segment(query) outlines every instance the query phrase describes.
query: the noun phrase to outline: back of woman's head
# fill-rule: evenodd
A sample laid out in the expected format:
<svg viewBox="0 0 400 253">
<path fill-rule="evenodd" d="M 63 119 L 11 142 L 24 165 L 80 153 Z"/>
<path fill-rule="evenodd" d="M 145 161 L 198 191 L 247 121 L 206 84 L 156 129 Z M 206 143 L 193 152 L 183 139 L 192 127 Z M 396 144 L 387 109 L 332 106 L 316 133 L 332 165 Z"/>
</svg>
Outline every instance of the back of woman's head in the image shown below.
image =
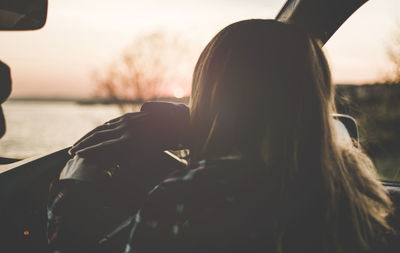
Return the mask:
<svg viewBox="0 0 400 253">
<path fill-rule="evenodd" d="M 207 46 L 201 55 L 196 67 L 193 79 L 191 117 L 196 137 L 193 146 L 193 155 L 202 158 L 238 153 L 252 154 L 262 146 L 270 152 L 276 151 L 277 155 L 268 158 L 270 164 L 274 158 L 281 163 L 285 155 L 293 155 L 292 150 L 286 150 L 296 142 L 304 140 L 321 140 L 322 117 L 332 104 L 332 94 L 329 69 L 323 55 L 316 42 L 301 30 L 293 26 L 270 20 L 247 20 L 230 25 L 217 34 Z"/>
<path fill-rule="evenodd" d="M 191 157 L 194 162 L 203 159 L 211 159 L 229 155 L 263 159 L 266 167 L 272 171 L 278 185 L 280 204 L 274 207 L 290 209 L 301 200 L 303 205 L 315 200 L 311 195 L 319 194 L 323 197 L 319 207 L 323 213 L 323 217 L 325 246 L 331 248 L 332 252 L 366 250 L 371 247 L 371 242 L 391 229 L 386 222 L 386 216 L 391 212 L 391 203 L 386 192 L 376 177 L 374 167 L 368 157 L 348 143 L 340 143 L 333 126 L 334 96 L 329 67 L 318 42 L 299 27 L 270 20 L 247 20 L 232 24 L 221 31 L 211 40 L 202 53 L 196 66 L 193 77 L 191 104 L 191 126 L 192 130 Z M 283 212 L 278 219 L 277 237 L 282 238 L 290 213 Z"/>
</svg>

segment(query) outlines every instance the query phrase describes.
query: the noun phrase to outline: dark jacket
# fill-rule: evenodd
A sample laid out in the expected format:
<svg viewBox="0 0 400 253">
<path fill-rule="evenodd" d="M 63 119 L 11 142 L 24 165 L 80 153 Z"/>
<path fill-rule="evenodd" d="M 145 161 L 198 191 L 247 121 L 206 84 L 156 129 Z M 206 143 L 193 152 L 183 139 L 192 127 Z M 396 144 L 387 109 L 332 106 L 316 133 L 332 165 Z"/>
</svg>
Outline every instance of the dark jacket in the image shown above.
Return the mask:
<svg viewBox="0 0 400 253">
<path fill-rule="evenodd" d="M 100 206 L 99 187 L 74 181 L 58 182 L 52 186 L 48 212 L 48 229 L 49 243 L 53 251 L 66 252 L 141 252 L 145 253 L 162 252 L 275 252 L 275 243 L 280 236 L 276 218 L 282 214 L 276 204 L 278 200 L 276 183 L 261 162 L 247 161 L 236 159 L 223 159 L 209 162 L 203 161 L 196 165 L 172 173 L 142 199 L 126 199 L 127 202 L 140 202 L 140 208 L 125 219 L 117 230 L 103 221 L 114 218 L 104 214 Z M 284 240 L 288 242 L 286 252 L 321 252 L 321 234 L 318 228 L 319 212 L 312 207 L 298 209 L 307 211 L 296 215 L 295 221 L 288 225 Z"/>
</svg>

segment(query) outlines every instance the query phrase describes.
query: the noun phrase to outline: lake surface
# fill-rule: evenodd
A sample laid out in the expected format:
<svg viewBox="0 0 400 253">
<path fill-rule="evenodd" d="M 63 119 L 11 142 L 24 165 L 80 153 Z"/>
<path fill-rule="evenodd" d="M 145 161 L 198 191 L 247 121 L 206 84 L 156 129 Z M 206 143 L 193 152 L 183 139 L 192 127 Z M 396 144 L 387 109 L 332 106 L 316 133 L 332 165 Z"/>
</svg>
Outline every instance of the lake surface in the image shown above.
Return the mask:
<svg viewBox="0 0 400 253">
<path fill-rule="evenodd" d="M 90 130 L 103 123 L 122 114 L 118 107 L 113 105 L 80 105 L 73 102 L 36 102 L 8 101 L 2 105 L 6 119 L 7 127 L 7 131 L 4 137 L 0 141 L 0 157 L 21 158 L 26 158 L 38 155 L 42 155 L 50 153 L 72 145 L 77 140 Z M 373 158 L 375 164 L 381 177 L 385 179 L 400 181 L 400 159 L 397 152 L 392 152 L 383 157 L 379 157 Z M 132 110 L 139 110 L 139 105 Z"/>
<path fill-rule="evenodd" d="M 120 116 L 122 113 L 117 106 L 111 105 L 80 105 L 73 102 L 34 102 L 8 101 L 2 105 L 6 119 L 7 129 L 6 135 L 0 141 L 0 156 L 4 157 L 21 158 L 25 158 L 37 155 L 41 155 L 55 151 L 71 145 L 86 133 L 97 126 L 113 118 Z"/>
</svg>

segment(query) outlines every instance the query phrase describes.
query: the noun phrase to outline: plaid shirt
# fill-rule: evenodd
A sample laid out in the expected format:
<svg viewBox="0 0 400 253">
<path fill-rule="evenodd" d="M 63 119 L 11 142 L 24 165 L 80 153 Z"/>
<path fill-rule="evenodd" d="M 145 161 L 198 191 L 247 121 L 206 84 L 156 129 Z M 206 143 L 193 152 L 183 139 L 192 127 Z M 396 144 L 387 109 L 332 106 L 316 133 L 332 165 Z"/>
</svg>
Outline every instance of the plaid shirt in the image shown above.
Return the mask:
<svg viewBox="0 0 400 253">
<path fill-rule="evenodd" d="M 275 217 L 281 214 L 271 204 L 277 202 L 276 185 L 264 167 L 259 163 L 254 163 L 249 166 L 249 162 L 229 159 L 210 162 L 202 162 L 193 167 L 179 170 L 170 175 L 166 179 L 147 194 L 139 203 L 140 207 L 120 223 L 121 225 L 115 229 L 115 220 L 111 222 L 112 217 L 108 216 L 101 207 L 102 200 L 97 193 L 100 188 L 76 181 L 57 182 L 52 186 L 48 208 L 48 240 L 53 252 L 123 252 L 127 253 L 180 252 L 271 252 L 275 245 Z M 292 243 L 290 247 L 302 247 L 301 242 L 309 241 L 310 231 L 299 235 L 299 244 Z M 315 231 L 312 246 L 319 247 L 318 235 L 319 231 Z M 304 224 L 298 223 L 299 228 L 303 229 L 305 224 L 311 231 L 312 225 L 304 218 Z M 126 200 L 133 202 L 138 200 Z"/>
</svg>

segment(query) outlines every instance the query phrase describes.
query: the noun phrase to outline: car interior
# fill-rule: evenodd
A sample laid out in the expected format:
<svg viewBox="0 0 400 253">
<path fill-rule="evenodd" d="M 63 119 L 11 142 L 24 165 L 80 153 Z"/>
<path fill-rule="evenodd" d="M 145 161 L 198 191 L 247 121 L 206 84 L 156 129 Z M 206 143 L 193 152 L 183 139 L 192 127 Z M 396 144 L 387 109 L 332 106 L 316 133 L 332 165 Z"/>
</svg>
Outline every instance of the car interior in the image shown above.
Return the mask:
<svg viewBox="0 0 400 253">
<path fill-rule="evenodd" d="M 2 158 L 0 168 L 0 248 L 2 252 L 48 252 L 46 234 L 46 221 L 47 217 L 46 208 L 49 186 L 52 181 L 57 177 L 67 161 L 71 158 L 68 152 L 69 146 L 56 152 L 22 160 L 9 158 Z M 288 0 L 284 4 L 275 18 L 283 22 L 294 23 L 304 27 L 325 44 L 350 16 L 365 4 L 368 0 L 349 1 L 345 0 Z M 47 0 L 7 0 L 0 3 L 0 30 L 6 31 L 15 30 L 21 31 L 39 29 L 45 25 L 48 8 Z M 344 139 L 350 137 L 355 145 L 362 141 L 356 118 L 343 114 L 332 115 L 338 125 Z M 389 193 L 396 208 L 394 215 L 390 219 L 390 223 L 396 230 L 400 232 L 400 182 L 384 179 L 383 183 Z M 136 166 L 147 167 L 155 167 L 159 164 L 172 169 L 186 166 L 186 161 L 168 150 L 158 155 L 150 164 L 140 164 Z M 117 225 L 128 217 L 130 208 L 117 200 L 112 201 L 110 197 L 109 205 L 115 218 L 113 222 Z M 127 182 L 129 175 L 121 178 L 111 186 L 114 190 L 134 198 Z M 1 74 L 0 93 L 1 91 L 2 104 L 10 94 L 12 85 L 5 81 L 10 76 Z M 393 252 L 400 252 L 400 237 L 396 236 L 390 244 Z M 156 185 L 158 179 L 148 179 L 153 180 Z"/>
</svg>

